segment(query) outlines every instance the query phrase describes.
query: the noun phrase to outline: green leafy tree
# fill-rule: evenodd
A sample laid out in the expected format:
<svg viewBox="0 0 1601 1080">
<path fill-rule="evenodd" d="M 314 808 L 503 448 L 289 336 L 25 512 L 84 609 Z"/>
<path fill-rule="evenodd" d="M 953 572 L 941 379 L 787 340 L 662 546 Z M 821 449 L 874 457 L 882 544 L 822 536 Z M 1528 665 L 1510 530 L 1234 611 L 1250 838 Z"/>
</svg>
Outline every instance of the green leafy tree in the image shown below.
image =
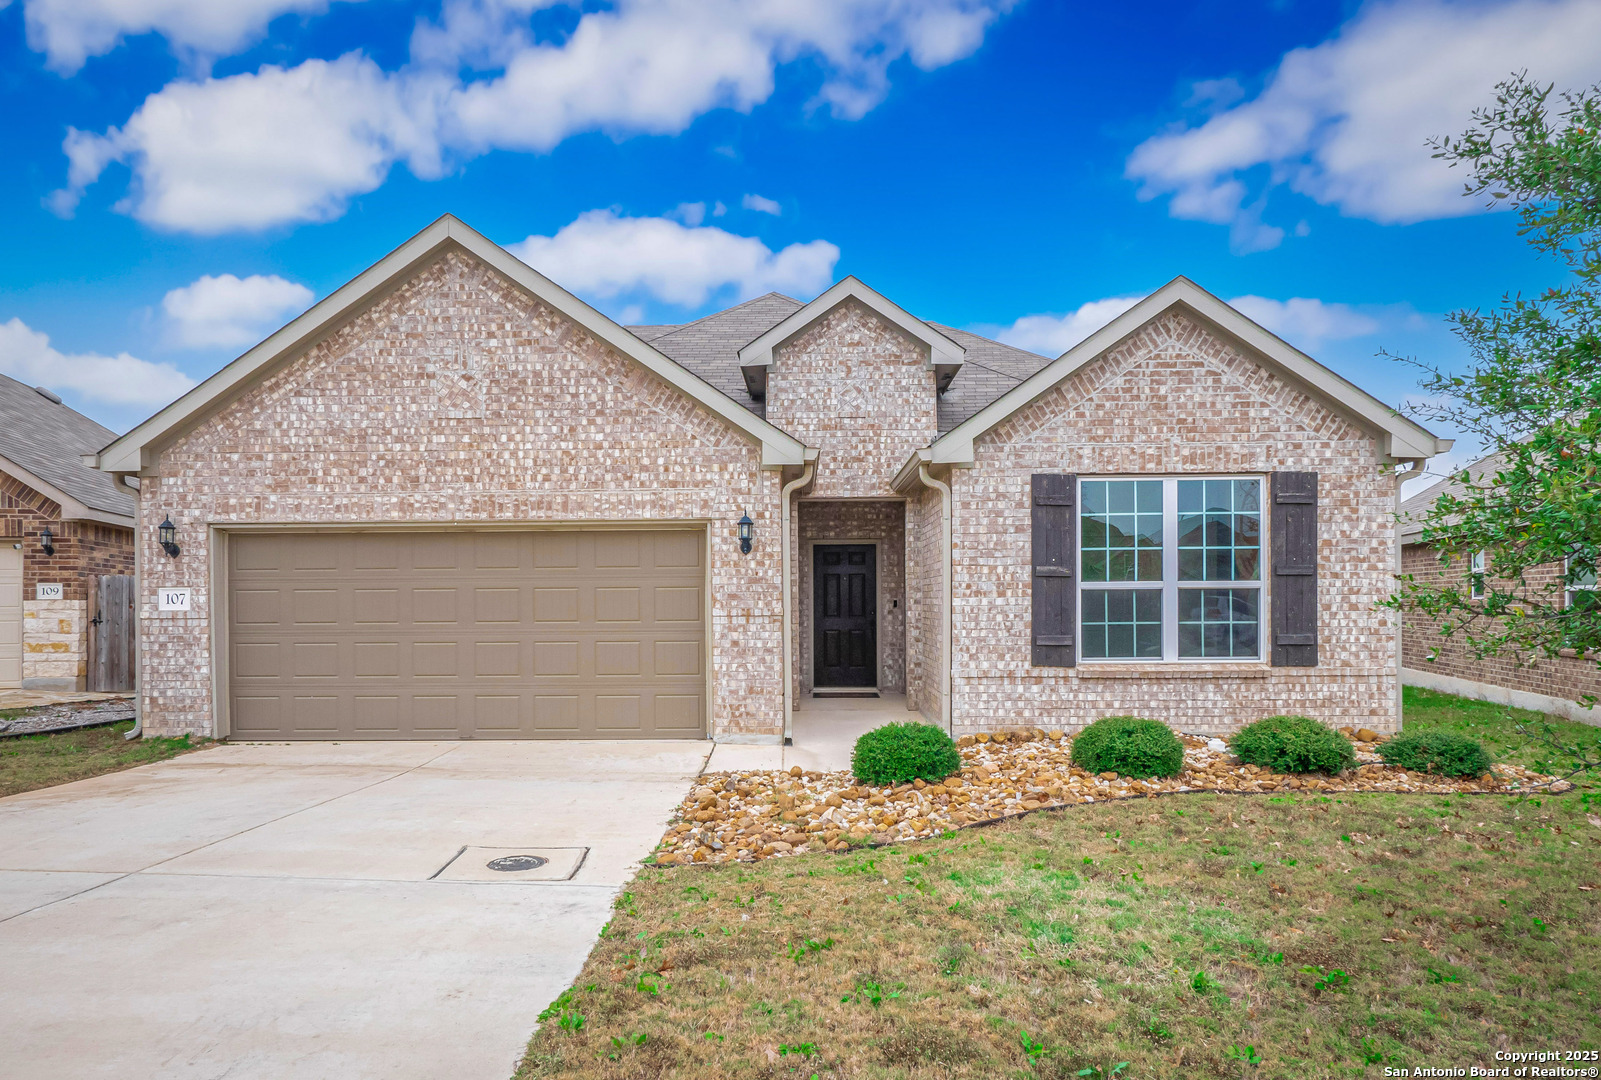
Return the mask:
<svg viewBox="0 0 1601 1080">
<path fill-rule="evenodd" d="M 1460 635 L 1477 657 L 1507 653 L 1524 660 L 1569 649 L 1601 658 L 1601 609 L 1594 580 L 1601 545 L 1601 196 L 1601 86 L 1557 95 L 1520 74 L 1498 85 L 1495 105 L 1476 111 L 1465 134 L 1431 143 L 1437 157 L 1469 174 L 1464 194 L 1516 212 L 1520 236 L 1564 269 L 1563 283 L 1534 298 L 1507 294 L 1493 310 L 1457 310 L 1448 319 L 1472 357 L 1466 371 L 1446 371 L 1415 360 L 1431 399 L 1409 411 L 1422 419 L 1446 422 L 1477 437 L 1492 456 L 1480 468 L 1460 470 L 1422 523 L 1422 541 L 1436 545 L 1445 560 L 1470 560 L 1474 552 L 1487 552 L 1484 571 L 1462 586 L 1404 576 L 1390 606 L 1437 618 L 1444 636 Z M 1563 580 L 1551 580 L 1551 566 L 1564 567 Z"/>
</svg>

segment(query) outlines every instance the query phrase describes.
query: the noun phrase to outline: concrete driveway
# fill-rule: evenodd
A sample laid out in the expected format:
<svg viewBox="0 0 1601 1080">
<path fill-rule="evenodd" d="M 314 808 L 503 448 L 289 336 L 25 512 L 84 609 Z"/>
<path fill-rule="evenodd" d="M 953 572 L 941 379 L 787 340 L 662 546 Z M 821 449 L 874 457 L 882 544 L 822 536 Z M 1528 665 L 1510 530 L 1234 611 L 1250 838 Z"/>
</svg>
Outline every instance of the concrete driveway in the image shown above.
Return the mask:
<svg viewBox="0 0 1601 1080">
<path fill-rule="evenodd" d="M 470 742 L 229 745 L 155 765 L 0 800 L 0 1077 L 340 1078 L 481 1078 L 509 1077 L 542 1008 L 575 978 L 622 885 L 648 851 L 712 747 L 700 742 L 603 743 Z M 501 873 L 486 868 L 489 858 L 540 850 L 552 861 L 536 871 Z M 583 856 L 569 880 L 527 880 L 528 875 L 563 873 Z"/>
</svg>

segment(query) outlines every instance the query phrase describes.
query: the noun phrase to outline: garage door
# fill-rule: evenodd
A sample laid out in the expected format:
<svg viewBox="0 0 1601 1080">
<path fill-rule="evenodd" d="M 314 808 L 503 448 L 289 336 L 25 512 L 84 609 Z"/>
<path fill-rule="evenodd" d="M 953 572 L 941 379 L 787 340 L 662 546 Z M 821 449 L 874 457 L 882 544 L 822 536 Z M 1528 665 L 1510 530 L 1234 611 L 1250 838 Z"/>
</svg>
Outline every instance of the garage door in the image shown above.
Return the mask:
<svg viewBox="0 0 1601 1080">
<path fill-rule="evenodd" d="M 20 687 L 22 667 L 23 594 L 23 554 L 17 541 L 0 541 L 0 689 Z"/>
<path fill-rule="evenodd" d="M 566 739 L 700 738 L 705 730 L 706 703 L 703 533 L 695 531 L 240 533 L 228 540 L 228 641 L 231 733 L 234 739 L 375 739 L 533 738 Z"/>
</svg>

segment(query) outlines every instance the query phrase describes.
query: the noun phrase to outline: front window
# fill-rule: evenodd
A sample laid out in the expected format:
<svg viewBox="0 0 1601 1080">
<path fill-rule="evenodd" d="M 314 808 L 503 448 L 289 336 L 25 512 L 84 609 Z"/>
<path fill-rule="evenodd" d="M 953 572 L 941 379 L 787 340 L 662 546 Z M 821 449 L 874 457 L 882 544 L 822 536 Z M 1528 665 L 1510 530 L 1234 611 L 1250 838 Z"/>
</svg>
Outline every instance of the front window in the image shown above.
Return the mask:
<svg viewBox="0 0 1601 1080">
<path fill-rule="evenodd" d="M 1080 481 L 1080 656 L 1087 660 L 1156 660 L 1261 659 L 1262 592 L 1262 479 L 1229 477 L 1212 479 L 1088 480 Z"/>
<path fill-rule="evenodd" d="M 1566 601 L 1566 607 L 1592 605 L 1597 602 L 1598 584 L 1597 570 L 1595 566 L 1582 567 L 1575 571 L 1570 558 L 1564 561 L 1564 574 Z"/>
<path fill-rule="evenodd" d="M 1469 578 L 1470 584 L 1470 598 L 1476 600 L 1483 599 L 1485 591 L 1486 557 L 1486 551 L 1477 551 L 1471 555 Z"/>
</svg>

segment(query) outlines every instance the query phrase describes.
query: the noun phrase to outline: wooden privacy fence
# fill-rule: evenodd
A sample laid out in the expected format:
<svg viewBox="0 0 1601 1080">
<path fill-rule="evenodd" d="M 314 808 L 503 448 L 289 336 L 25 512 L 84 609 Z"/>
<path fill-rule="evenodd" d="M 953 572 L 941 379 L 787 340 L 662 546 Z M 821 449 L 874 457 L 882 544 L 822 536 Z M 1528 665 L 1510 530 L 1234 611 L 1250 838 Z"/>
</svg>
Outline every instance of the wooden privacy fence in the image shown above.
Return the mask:
<svg viewBox="0 0 1601 1080">
<path fill-rule="evenodd" d="M 94 579 L 93 587 L 89 591 L 88 690 L 96 692 L 127 692 L 135 689 L 135 600 L 134 577 L 130 575 L 101 575 Z"/>
</svg>

